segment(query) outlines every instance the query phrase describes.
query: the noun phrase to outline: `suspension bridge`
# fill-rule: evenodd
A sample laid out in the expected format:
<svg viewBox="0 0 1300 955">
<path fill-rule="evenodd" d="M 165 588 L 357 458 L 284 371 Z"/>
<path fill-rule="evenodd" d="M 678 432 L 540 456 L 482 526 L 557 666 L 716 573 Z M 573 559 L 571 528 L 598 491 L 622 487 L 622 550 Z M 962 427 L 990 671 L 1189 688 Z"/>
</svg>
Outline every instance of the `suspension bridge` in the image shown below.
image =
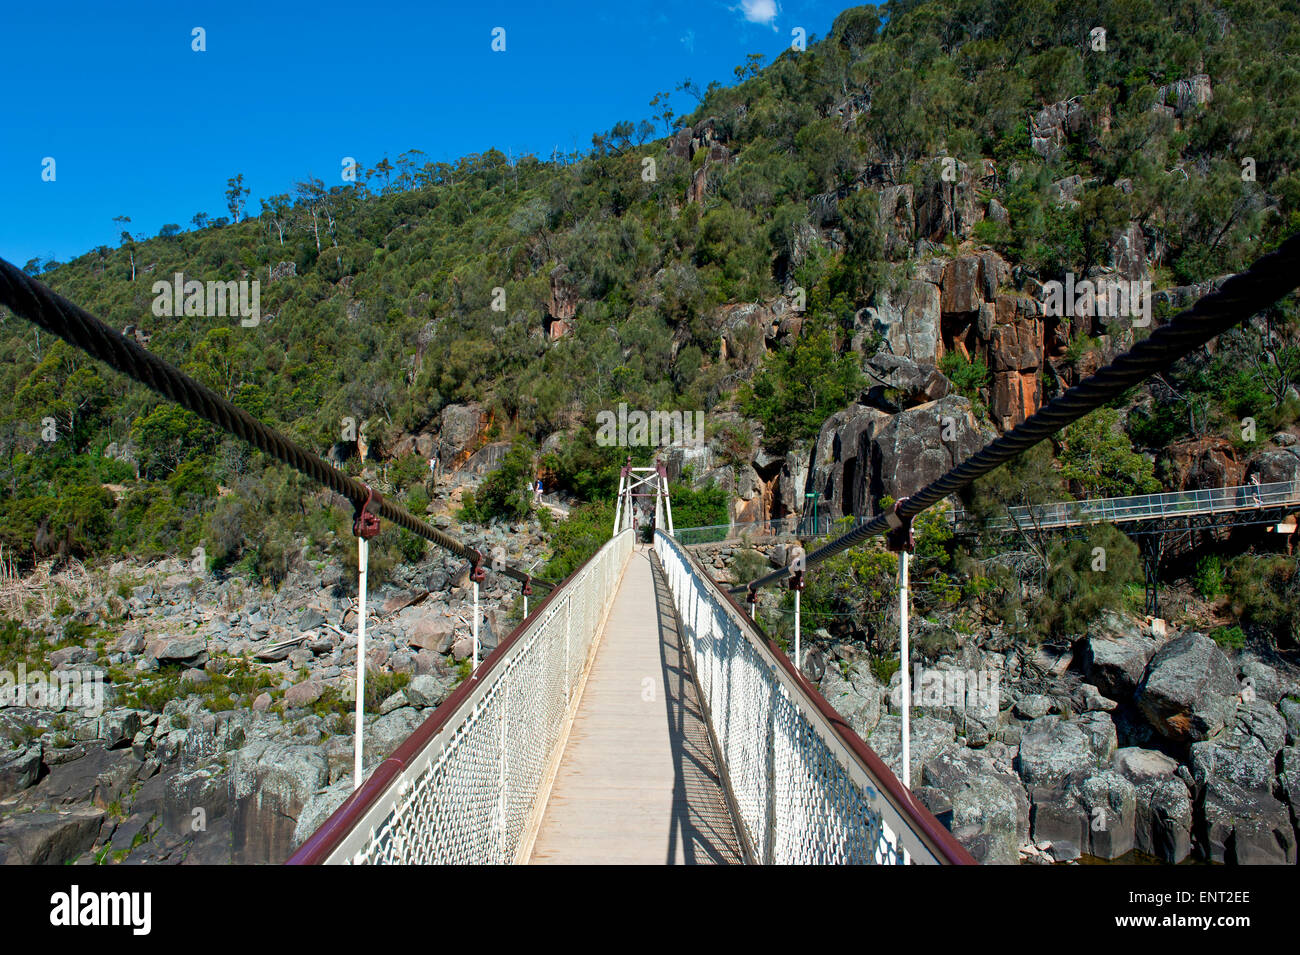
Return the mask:
<svg viewBox="0 0 1300 955">
<path fill-rule="evenodd" d="M 960 533 L 987 532 L 1003 534 L 1027 531 L 1065 530 L 1097 523 L 1135 525 L 1138 532 L 1167 524 L 1176 529 L 1208 529 L 1237 525 L 1277 524 L 1291 512 L 1300 507 L 1300 481 L 1285 481 L 1056 502 L 1045 504 L 1006 507 L 1005 514 L 982 519 L 962 509 L 957 502 L 945 512 L 950 525 Z M 867 523 L 867 516 L 836 520 L 824 516 L 815 525 L 808 518 L 784 518 L 762 521 L 678 528 L 673 536 L 687 546 L 772 537 L 813 538 Z"/>
<path fill-rule="evenodd" d="M 754 621 L 758 589 L 778 583 L 799 588 L 804 574 L 829 557 L 882 533 L 899 556 L 903 621 L 907 610 L 907 563 L 913 517 L 1276 301 L 1300 283 L 1300 237 L 1293 237 L 1102 369 L 935 481 L 787 566 L 734 588 L 720 586 L 674 535 L 665 470 L 624 467 L 611 539 L 566 580 L 553 585 L 509 564 L 494 564 L 492 574 L 550 590 L 483 662 L 475 651 L 473 671 L 431 717 L 368 775 L 363 774 L 359 731 L 354 792 L 291 858 L 292 863 L 539 863 L 594 862 L 901 863 L 972 864 L 970 855 L 849 727 Z M 421 520 L 283 436 L 1 259 L 0 303 L 173 401 L 318 481 L 353 503 L 361 569 L 358 660 L 365 660 L 366 543 L 385 518 L 470 561 L 476 593 L 487 572 L 483 554 Z M 907 768 L 908 680 L 903 678 L 903 768 Z M 358 670 L 356 726 L 364 727 L 363 665 Z M 748 595 L 749 613 L 732 594 Z"/>
<path fill-rule="evenodd" d="M 1108 523 L 1116 526 L 1138 542 L 1144 569 L 1145 613 L 1159 617 L 1159 579 L 1161 563 L 1180 540 L 1187 547 L 1197 532 L 1265 525 L 1275 533 L 1297 534 L 1296 514 L 1300 511 L 1300 480 L 1271 482 L 1006 507 L 1002 514 L 982 519 L 964 510 L 954 498 L 944 513 L 956 535 L 981 534 L 999 537 L 1069 533 L 1094 524 Z M 868 524 L 872 518 L 859 516 L 839 520 L 795 518 L 682 528 L 673 535 L 680 543 L 690 546 L 782 539 L 808 539 Z"/>
</svg>

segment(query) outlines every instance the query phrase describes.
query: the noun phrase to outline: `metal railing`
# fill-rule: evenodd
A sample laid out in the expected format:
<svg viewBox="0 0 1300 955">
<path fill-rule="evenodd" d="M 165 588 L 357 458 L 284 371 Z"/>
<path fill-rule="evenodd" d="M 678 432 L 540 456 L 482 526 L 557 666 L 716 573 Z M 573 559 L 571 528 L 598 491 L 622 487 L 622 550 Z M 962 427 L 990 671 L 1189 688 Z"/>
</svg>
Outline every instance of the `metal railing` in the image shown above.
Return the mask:
<svg viewBox="0 0 1300 955">
<path fill-rule="evenodd" d="M 664 568 L 721 761 L 736 820 L 748 856 L 755 862 L 784 864 L 925 863 L 973 864 L 971 857 L 897 779 L 833 709 L 678 542 L 656 530 L 654 546 Z"/>
<path fill-rule="evenodd" d="M 677 541 L 685 546 L 748 540 L 753 541 L 765 538 L 794 537 L 807 540 L 848 531 L 874 520 L 875 515 L 847 515 L 835 518 L 822 513 L 814 520 L 811 515 L 804 517 L 794 517 L 752 522 L 741 522 L 723 525 L 709 525 L 676 529 L 672 536 Z M 952 508 L 947 506 L 947 520 L 951 523 Z"/>
<path fill-rule="evenodd" d="M 828 534 L 838 522 L 827 515 L 819 515 L 815 524 L 812 517 L 793 517 L 752 522 L 737 522 L 729 524 L 700 526 L 687 528 L 675 528 L 674 539 L 686 546 L 721 542 L 738 539 L 788 536 L 815 537 Z"/>
<path fill-rule="evenodd" d="M 1294 480 L 1264 484 L 1191 490 L 1007 508 L 1008 516 L 993 519 L 985 525 L 988 530 L 1001 531 L 1022 528 L 1052 529 L 1098 522 L 1120 523 L 1152 519 L 1186 517 L 1227 512 L 1250 511 L 1300 503 L 1300 484 Z M 967 512 L 953 511 L 953 524 L 959 526 L 974 519 Z"/>
<path fill-rule="evenodd" d="M 544 802 L 544 791 L 558 762 L 560 743 L 576 708 L 577 692 L 597 634 L 634 546 L 632 531 L 615 536 L 528 616 L 480 668 L 405 741 L 293 856 L 290 863 L 433 863 L 474 864 L 515 862 L 525 849 Z"/>
</svg>

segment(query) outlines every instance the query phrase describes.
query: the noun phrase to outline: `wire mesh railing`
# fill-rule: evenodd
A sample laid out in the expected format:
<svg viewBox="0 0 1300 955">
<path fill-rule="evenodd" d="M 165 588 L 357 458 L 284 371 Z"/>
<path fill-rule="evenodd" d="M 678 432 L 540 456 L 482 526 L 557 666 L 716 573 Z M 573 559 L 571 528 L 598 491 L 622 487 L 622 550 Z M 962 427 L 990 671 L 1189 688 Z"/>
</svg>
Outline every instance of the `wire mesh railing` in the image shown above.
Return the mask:
<svg viewBox="0 0 1300 955">
<path fill-rule="evenodd" d="M 1005 516 L 984 522 L 984 528 L 995 531 L 1023 529 L 1051 529 L 1100 522 L 1117 524 L 1136 521 L 1266 509 L 1300 504 L 1300 481 L 1285 481 L 1216 488 L 1198 489 L 1037 505 L 1009 507 Z M 953 522 L 960 527 L 975 520 L 968 512 L 955 511 Z"/>
<path fill-rule="evenodd" d="M 556 590 L 509 636 L 468 682 L 455 692 L 296 852 L 290 863 L 393 864 L 491 864 L 516 862 L 527 849 L 545 801 L 545 791 L 557 765 L 565 729 L 576 708 L 578 692 L 597 635 L 633 548 L 633 532 L 618 534 Z"/>
<path fill-rule="evenodd" d="M 675 528 L 674 539 L 686 546 L 723 542 L 731 540 L 790 536 L 811 537 L 828 533 L 834 522 L 829 516 L 819 515 L 815 523 L 812 517 L 793 517 L 750 522 L 736 522 L 728 524 Z"/>
<path fill-rule="evenodd" d="M 779 864 L 831 864 L 974 863 L 970 856 L 896 778 L 706 573 L 680 543 L 657 530 L 654 547 L 664 569 L 720 757 L 738 828 L 751 860 Z"/>
</svg>

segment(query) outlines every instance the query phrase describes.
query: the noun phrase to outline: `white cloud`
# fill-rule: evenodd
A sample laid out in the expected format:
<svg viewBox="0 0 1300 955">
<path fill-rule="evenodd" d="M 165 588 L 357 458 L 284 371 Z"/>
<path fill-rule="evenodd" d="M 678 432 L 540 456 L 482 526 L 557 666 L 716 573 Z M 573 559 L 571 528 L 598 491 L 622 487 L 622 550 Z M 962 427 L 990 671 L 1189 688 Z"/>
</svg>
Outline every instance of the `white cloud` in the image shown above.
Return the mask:
<svg viewBox="0 0 1300 955">
<path fill-rule="evenodd" d="M 779 12 L 779 6 L 776 0 L 741 0 L 740 7 L 731 9 L 739 9 L 748 22 L 771 25 L 775 30 L 775 19 Z"/>
<path fill-rule="evenodd" d="M 693 30 L 688 29 L 684 35 L 679 40 L 689 53 L 694 53 L 695 38 L 695 34 Z"/>
</svg>

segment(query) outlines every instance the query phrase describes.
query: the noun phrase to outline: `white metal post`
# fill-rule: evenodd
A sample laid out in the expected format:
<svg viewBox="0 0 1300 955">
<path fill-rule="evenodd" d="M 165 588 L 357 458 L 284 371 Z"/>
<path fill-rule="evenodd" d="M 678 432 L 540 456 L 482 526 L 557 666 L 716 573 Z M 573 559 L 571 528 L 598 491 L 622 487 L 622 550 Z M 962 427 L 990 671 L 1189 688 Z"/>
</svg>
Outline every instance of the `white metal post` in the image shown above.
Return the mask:
<svg viewBox="0 0 1300 955">
<path fill-rule="evenodd" d="M 901 722 L 902 744 L 902 783 L 910 789 L 910 711 L 909 620 L 909 553 L 905 550 L 899 550 L 900 598 L 900 666 L 902 689 L 902 707 Z"/>
<path fill-rule="evenodd" d="M 566 595 L 565 614 L 565 675 L 566 705 L 571 701 L 572 688 L 570 651 L 572 616 L 572 591 Z"/>
<path fill-rule="evenodd" d="M 666 514 L 667 526 L 667 532 L 669 536 L 675 538 L 675 530 L 673 520 L 671 505 L 671 500 L 668 485 L 665 479 L 663 491 L 664 495 L 664 505 Z"/>
<path fill-rule="evenodd" d="M 368 560 L 368 543 L 366 538 L 358 536 L 359 582 L 359 609 L 356 667 L 356 694 L 354 724 L 354 791 L 360 787 L 362 781 L 364 744 L 363 740 L 366 660 L 366 646 L 365 639 L 367 611 L 366 607 Z"/>
<path fill-rule="evenodd" d="M 621 528 L 622 508 L 623 504 L 624 482 L 624 476 L 620 472 L 620 477 L 618 495 L 616 499 L 616 511 L 612 536 L 616 536 L 619 532 Z"/>
<path fill-rule="evenodd" d="M 527 593 L 523 593 L 524 607 L 523 614 L 526 619 L 529 612 L 529 598 Z M 528 572 L 531 576 L 531 571 L 536 568 L 537 564 L 544 558 L 540 558 L 528 567 Z"/>
<path fill-rule="evenodd" d="M 508 679 L 501 682 L 501 695 L 502 709 L 499 738 L 499 759 L 498 814 L 500 822 L 498 833 L 498 857 L 501 864 L 506 864 L 507 822 L 507 786 L 508 782 L 507 763 L 507 741 L 508 709 L 510 684 Z"/>
<path fill-rule="evenodd" d="M 796 588 L 794 594 L 794 624 L 795 646 L 795 660 L 797 670 L 802 673 L 801 637 L 800 602 L 800 591 Z"/>
<path fill-rule="evenodd" d="M 479 601 L 480 591 L 479 582 L 473 581 L 473 609 L 472 632 L 473 643 L 472 672 L 477 670 L 479 663 L 479 622 L 480 606 Z"/>
</svg>

